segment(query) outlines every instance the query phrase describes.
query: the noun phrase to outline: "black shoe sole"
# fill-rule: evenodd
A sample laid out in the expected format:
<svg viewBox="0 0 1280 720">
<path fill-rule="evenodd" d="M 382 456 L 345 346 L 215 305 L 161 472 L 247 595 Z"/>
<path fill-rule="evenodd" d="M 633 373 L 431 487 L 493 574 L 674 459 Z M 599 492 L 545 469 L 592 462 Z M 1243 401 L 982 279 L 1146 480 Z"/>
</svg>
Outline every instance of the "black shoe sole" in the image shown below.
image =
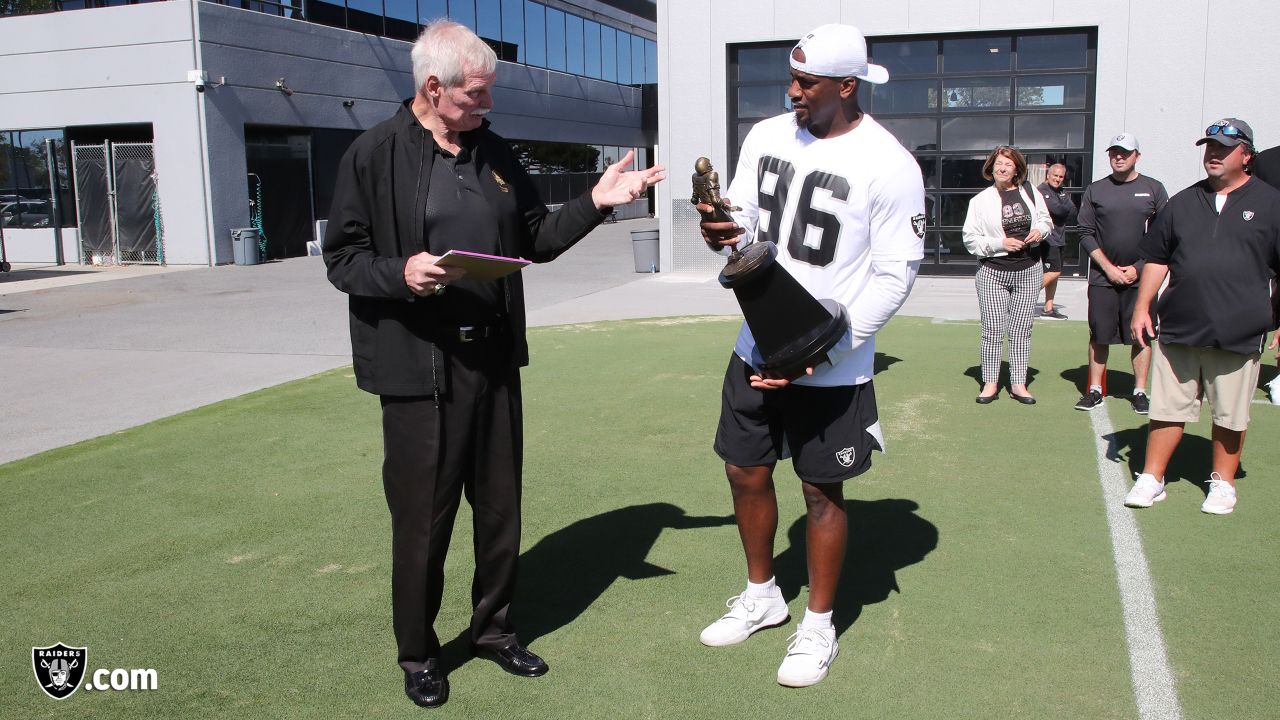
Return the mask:
<svg viewBox="0 0 1280 720">
<path fill-rule="evenodd" d="M 999 398 L 999 392 L 990 396 L 986 396 L 980 395 L 975 398 L 975 402 L 982 405 L 989 404 L 993 402 Z"/>
<path fill-rule="evenodd" d="M 1012 393 L 1009 394 L 1011 398 L 1022 404 L 1029 405 L 1036 404 L 1036 399 L 1032 396 L 1024 396 Z"/>
</svg>

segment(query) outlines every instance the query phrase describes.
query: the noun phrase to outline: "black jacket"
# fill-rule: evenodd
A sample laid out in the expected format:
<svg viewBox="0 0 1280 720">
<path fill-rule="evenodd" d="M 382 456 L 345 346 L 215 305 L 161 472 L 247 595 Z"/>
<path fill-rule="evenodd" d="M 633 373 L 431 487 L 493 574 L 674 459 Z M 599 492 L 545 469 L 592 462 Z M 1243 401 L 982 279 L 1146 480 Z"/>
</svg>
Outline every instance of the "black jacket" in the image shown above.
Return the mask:
<svg viewBox="0 0 1280 720">
<path fill-rule="evenodd" d="M 1156 215 L 1139 248 L 1144 260 L 1169 266 L 1169 283 L 1158 300 L 1159 338 L 1162 343 L 1217 348 L 1241 354 L 1260 353 L 1267 332 L 1275 327 L 1272 308 L 1273 283 L 1280 268 L 1280 192 L 1254 178 L 1230 193 L 1220 214 L 1216 211 L 1214 190 L 1205 179 L 1175 195 Z"/>
<path fill-rule="evenodd" d="M 432 395 L 442 390 L 438 375 L 448 340 L 458 329 L 444 326 L 432 315 L 432 297 L 415 297 L 406 285 L 403 273 L 408 257 L 427 249 L 424 215 L 434 153 L 432 136 L 421 126 L 406 101 L 392 118 L 362 134 L 348 149 L 340 164 L 323 250 L 329 280 L 349 297 L 350 325 L 354 367 L 358 388 L 378 395 L 409 396 Z M 550 214 L 506 141 L 491 131 L 486 120 L 480 128 L 463 134 L 465 145 L 471 146 L 488 203 L 498 216 L 500 253 L 544 263 L 556 258 L 603 220 L 587 192 Z M 528 364 L 522 279 L 518 273 L 508 277 L 504 301 L 511 332 L 511 367 Z"/>
</svg>

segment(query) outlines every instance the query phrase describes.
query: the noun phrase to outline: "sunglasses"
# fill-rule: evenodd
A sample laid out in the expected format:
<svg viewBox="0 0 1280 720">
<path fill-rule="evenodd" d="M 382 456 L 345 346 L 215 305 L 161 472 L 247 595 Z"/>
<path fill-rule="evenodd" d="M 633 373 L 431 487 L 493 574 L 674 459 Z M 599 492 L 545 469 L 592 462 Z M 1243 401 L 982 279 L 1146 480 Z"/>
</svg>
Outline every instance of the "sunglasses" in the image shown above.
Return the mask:
<svg viewBox="0 0 1280 720">
<path fill-rule="evenodd" d="M 1252 138 L 1245 132 L 1233 125 L 1215 125 L 1208 126 L 1205 132 L 1207 136 L 1212 136 L 1221 135 L 1226 137 L 1241 138 L 1247 142 L 1252 143 Z"/>
</svg>

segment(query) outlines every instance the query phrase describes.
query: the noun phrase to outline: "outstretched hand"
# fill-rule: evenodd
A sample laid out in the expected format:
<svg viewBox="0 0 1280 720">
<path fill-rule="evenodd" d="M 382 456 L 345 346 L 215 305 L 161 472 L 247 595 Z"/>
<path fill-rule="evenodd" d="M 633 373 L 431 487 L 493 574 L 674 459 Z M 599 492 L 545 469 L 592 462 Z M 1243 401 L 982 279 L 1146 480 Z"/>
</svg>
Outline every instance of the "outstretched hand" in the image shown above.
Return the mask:
<svg viewBox="0 0 1280 720">
<path fill-rule="evenodd" d="M 632 164 L 635 151 L 631 150 L 619 162 L 609 166 L 591 191 L 591 197 L 597 210 L 626 204 L 639 198 L 651 187 L 665 179 L 665 168 L 661 165 L 645 169 L 632 171 L 624 170 Z"/>
</svg>

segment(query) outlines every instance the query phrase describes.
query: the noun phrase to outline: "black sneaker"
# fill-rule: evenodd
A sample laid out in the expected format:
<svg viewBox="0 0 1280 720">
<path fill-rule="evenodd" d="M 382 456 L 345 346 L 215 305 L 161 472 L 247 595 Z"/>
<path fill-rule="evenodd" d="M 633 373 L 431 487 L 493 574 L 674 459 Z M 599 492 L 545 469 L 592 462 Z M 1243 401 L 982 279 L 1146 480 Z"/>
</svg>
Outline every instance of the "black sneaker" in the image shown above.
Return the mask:
<svg viewBox="0 0 1280 720">
<path fill-rule="evenodd" d="M 1146 415 L 1149 413 L 1150 403 L 1148 396 L 1144 393 L 1138 393 L 1131 396 L 1131 401 L 1134 411 L 1140 415 Z"/>
<path fill-rule="evenodd" d="M 1064 320 L 1068 317 L 1062 313 L 1055 307 L 1053 310 L 1041 312 L 1041 317 L 1047 318 Z"/>
<path fill-rule="evenodd" d="M 1095 390 L 1089 390 L 1086 394 L 1081 397 L 1074 407 L 1078 410 L 1084 411 L 1088 411 L 1103 405 L 1103 398 L 1101 393 Z"/>
</svg>

